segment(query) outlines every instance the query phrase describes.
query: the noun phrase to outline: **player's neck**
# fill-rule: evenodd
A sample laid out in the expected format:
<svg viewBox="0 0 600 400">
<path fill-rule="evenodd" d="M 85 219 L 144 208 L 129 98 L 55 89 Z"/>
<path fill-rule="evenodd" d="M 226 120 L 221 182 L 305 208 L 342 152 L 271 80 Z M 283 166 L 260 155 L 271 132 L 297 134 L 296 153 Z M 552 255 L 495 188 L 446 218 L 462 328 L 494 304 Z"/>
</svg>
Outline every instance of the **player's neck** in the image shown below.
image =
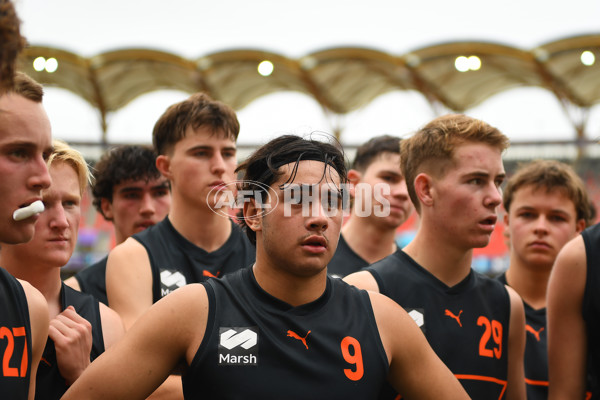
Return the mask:
<svg viewBox="0 0 600 400">
<path fill-rule="evenodd" d="M 418 229 L 415 237 L 403 250 L 420 265 L 449 287 L 456 285 L 465 279 L 471 271 L 472 255 L 472 249 L 460 249 L 450 244 L 435 238 L 422 229 Z"/>
<path fill-rule="evenodd" d="M 506 272 L 507 283 L 515 290 L 528 305 L 535 309 L 546 308 L 546 300 L 547 284 L 549 279 L 551 268 L 528 268 L 521 265 L 515 257 L 511 257 L 510 267 Z"/>
<path fill-rule="evenodd" d="M 252 268 L 257 282 L 261 288 L 272 296 L 292 306 L 297 307 L 314 301 L 323 295 L 326 288 L 327 277 L 325 268 L 318 274 L 308 277 L 300 277 L 286 272 L 279 268 L 268 265 L 268 260 L 266 260 L 257 253 L 257 259 L 255 264 Z"/>
<path fill-rule="evenodd" d="M 382 229 L 369 223 L 362 218 L 355 217 L 350 218 L 346 224 L 342 228 L 341 232 L 348 245 L 356 254 L 369 263 L 373 263 L 394 253 L 397 248 L 395 240 L 395 229 Z"/>
<path fill-rule="evenodd" d="M 221 247 L 227 240 L 231 233 L 231 221 L 227 218 L 221 215 L 214 213 L 211 209 L 203 210 L 196 208 L 190 210 L 189 208 L 183 212 L 176 207 L 172 207 L 168 217 L 174 228 L 183 236 L 192 243 L 208 252 L 214 251 Z"/>
</svg>

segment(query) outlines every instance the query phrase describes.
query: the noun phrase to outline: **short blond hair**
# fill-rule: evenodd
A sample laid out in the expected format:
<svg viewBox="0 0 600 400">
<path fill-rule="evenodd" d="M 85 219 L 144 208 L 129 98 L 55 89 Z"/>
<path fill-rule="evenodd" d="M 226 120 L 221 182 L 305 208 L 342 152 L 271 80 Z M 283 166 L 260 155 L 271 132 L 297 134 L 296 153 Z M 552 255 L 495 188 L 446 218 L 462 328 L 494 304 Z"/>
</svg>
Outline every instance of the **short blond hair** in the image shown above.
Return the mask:
<svg viewBox="0 0 600 400">
<path fill-rule="evenodd" d="M 48 160 L 48 168 L 55 162 L 64 162 L 73 167 L 77 174 L 79 180 L 80 194 L 83 195 L 88 186 L 92 181 L 92 175 L 85 159 L 81 153 L 68 145 L 67 143 L 61 140 L 55 139 L 53 141 L 53 150 Z"/>
</svg>

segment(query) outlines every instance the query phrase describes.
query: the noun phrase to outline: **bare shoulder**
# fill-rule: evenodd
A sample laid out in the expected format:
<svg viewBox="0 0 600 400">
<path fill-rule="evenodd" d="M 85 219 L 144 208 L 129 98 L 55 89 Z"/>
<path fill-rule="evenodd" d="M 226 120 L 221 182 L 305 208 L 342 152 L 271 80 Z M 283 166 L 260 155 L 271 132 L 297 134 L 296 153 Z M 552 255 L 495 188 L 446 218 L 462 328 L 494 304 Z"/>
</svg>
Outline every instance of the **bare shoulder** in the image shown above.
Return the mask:
<svg viewBox="0 0 600 400">
<path fill-rule="evenodd" d="M 556 258 L 554 268 L 565 269 L 585 269 L 586 265 L 586 254 L 584 241 L 582 236 L 578 235 L 567 243 L 561 250 Z"/>
<path fill-rule="evenodd" d="M 45 345 L 46 339 L 48 335 L 49 323 L 49 316 L 48 305 L 45 298 L 41 292 L 40 292 L 28 282 L 23 280 L 19 280 L 24 290 L 27 300 L 31 326 L 34 352 L 38 352 L 35 347 L 37 347 L 39 351 L 39 356 L 41 356 L 41 351 Z"/>
<path fill-rule="evenodd" d="M 585 246 L 582 235 L 578 235 L 566 244 L 559 253 L 555 261 L 549 280 L 549 302 L 553 297 L 558 296 L 561 298 L 565 295 L 572 295 L 583 296 L 587 272 L 586 268 L 587 264 Z"/>
<path fill-rule="evenodd" d="M 41 318 L 47 320 L 49 319 L 48 312 L 48 306 L 46 300 L 41 292 L 40 292 L 28 282 L 23 280 L 18 280 L 22 286 L 27 300 L 30 316 L 30 318 Z"/>
<path fill-rule="evenodd" d="M 377 292 L 379 292 L 379 288 L 377 282 L 373 276 L 369 271 L 359 271 L 346 276 L 343 280 L 347 283 L 351 285 L 355 286 L 361 289 Z"/>
<path fill-rule="evenodd" d="M 385 347 L 389 342 L 396 340 L 393 338 L 398 337 L 397 333 L 401 330 L 415 333 L 419 329 L 415 322 L 400 305 L 388 297 L 376 292 L 368 291 L 379 332 Z"/>
<path fill-rule="evenodd" d="M 524 310 L 523 301 L 519 294 L 511 287 L 507 285 L 504 285 L 508 293 L 511 309 L 511 315 L 517 314 L 517 316 L 524 315 Z"/>
<path fill-rule="evenodd" d="M 116 311 L 113 310 L 104 304 L 103 303 L 99 303 L 103 335 L 104 342 L 105 344 L 105 348 L 109 348 L 119 340 L 121 339 L 125 332 L 125 329 L 122 320 Z"/>
<path fill-rule="evenodd" d="M 152 279 L 152 274 L 149 257 L 144 247 L 134 239 L 130 238 L 109 252 L 106 273 L 106 288 L 108 300 L 111 308 L 117 312 L 122 319 L 126 329 L 129 329 L 134 322 L 153 304 Z"/>
<path fill-rule="evenodd" d="M 69 278 L 63 281 L 65 284 L 75 290 L 80 291 L 81 291 L 81 289 L 79 283 L 76 278 L 72 276 L 72 277 Z"/>
<path fill-rule="evenodd" d="M 144 246 L 136 240 L 132 238 L 129 238 L 117 246 L 109 252 L 107 263 L 107 270 L 112 268 L 113 270 L 115 264 L 126 263 L 136 264 L 142 261 L 149 262 L 148 254 Z"/>
</svg>

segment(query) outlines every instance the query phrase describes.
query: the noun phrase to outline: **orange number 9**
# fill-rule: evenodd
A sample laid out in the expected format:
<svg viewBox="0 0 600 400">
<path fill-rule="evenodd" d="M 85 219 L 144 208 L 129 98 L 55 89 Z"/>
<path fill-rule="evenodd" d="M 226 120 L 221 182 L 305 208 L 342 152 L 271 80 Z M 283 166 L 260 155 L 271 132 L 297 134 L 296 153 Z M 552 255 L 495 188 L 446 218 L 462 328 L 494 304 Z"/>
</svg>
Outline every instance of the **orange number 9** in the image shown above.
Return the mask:
<svg viewBox="0 0 600 400">
<path fill-rule="evenodd" d="M 345 361 L 356 366 L 354 370 L 349 368 L 343 370 L 348 379 L 355 381 L 359 380 L 363 377 L 364 371 L 363 361 L 361 349 L 360 344 L 355 338 L 347 336 L 341 342 L 341 348 L 343 357 Z M 350 351 L 350 346 L 353 350 L 351 355 Z"/>
</svg>

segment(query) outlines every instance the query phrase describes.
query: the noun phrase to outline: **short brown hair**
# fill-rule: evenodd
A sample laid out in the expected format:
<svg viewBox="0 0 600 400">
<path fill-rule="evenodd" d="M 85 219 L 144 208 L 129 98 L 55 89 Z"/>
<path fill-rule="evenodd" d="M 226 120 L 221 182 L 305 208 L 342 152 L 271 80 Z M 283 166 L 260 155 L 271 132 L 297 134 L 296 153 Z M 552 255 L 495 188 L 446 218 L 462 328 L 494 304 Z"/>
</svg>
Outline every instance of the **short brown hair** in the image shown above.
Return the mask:
<svg viewBox="0 0 600 400">
<path fill-rule="evenodd" d="M 11 91 L 8 91 L 19 95 L 37 103 L 41 103 L 43 98 L 44 92 L 42 85 L 37 82 L 32 78 L 26 74 L 21 72 L 16 72 L 14 79 L 14 85 Z"/>
<path fill-rule="evenodd" d="M 156 150 L 159 155 L 163 155 L 170 151 L 176 143 L 185 137 L 186 130 L 190 125 L 194 130 L 203 127 L 209 127 L 213 134 L 224 135 L 236 142 L 239 132 L 240 126 L 234 110 L 224 103 L 214 100 L 204 93 L 196 93 L 184 101 L 171 105 L 156 122 L 153 132 L 153 143 Z"/>
<path fill-rule="evenodd" d="M 4 91 L 12 89 L 15 70 L 16 60 L 19 53 L 23 48 L 25 44 L 25 40 L 20 33 L 20 21 L 16 14 L 13 4 L 10 0 L 0 0 L 0 93 Z"/>
<path fill-rule="evenodd" d="M 508 181 L 503 193 L 503 202 L 505 210 L 508 212 L 515 194 L 520 189 L 524 187 L 531 187 L 535 190 L 545 189 L 548 193 L 555 190 L 559 191 L 569 198 L 575 206 L 576 216 L 577 220 L 584 219 L 588 226 L 593 218 L 590 206 L 590 200 L 584 183 L 571 166 L 555 160 L 534 160 L 519 167 L 517 171 Z"/>
<path fill-rule="evenodd" d="M 365 172 L 370 165 L 381 155 L 385 153 L 400 154 L 400 138 L 398 137 L 387 135 L 383 135 L 381 136 L 377 136 L 372 138 L 358 147 L 356 153 L 354 160 L 352 164 L 352 168 L 360 172 Z"/>
<path fill-rule="evenodd" d="M 509 145 L 509 139 L 496 128 L 482 121 L 460 114 L 449 114 L 434 119 L 418 131 L 410 138 L 402 140 L 400 144 L 401 166 L 402 172 L 405 177 L 409 195 L 417 211 L 420 211 L 420 204 L 414 188 L 414 180 L 418 174 L 424 170 L 437 176 L 443 176 L 447 168 L 452 161 L 456 148 L 466 143 L 483 143 L 504 151 Z"/>
</svg>

